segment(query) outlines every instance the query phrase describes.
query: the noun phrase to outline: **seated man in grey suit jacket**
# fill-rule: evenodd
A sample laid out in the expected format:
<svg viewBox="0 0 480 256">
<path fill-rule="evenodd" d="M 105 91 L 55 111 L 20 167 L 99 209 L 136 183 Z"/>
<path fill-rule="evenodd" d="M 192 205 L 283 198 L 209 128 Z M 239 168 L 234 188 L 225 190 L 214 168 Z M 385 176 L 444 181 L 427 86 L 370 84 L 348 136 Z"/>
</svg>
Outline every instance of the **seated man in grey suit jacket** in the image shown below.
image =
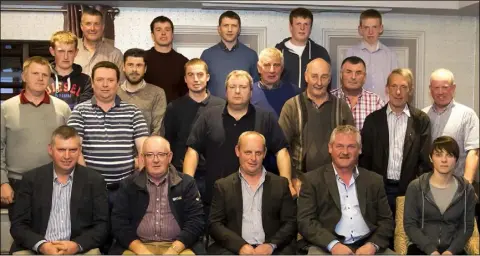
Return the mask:
<svg viewBox="0 0 480 256">
<path fill-rule="evenodd" d="M 265 138 L 262 134 L 252 131 L 247 131 L 240 135 L 235 151 L 240 163 L 239 171 L 216 181 L 214 190 L 209 219 L 209 228 L 210 236 L 216 241 L 208 249 L 208 254 L 262 254 L 266 255 L 277 254 L 295 254 L 295 242 L 297 233 L 296 224 L 296 205 L 290 192 L 287 179 L 268 172 L 264 168 L 262 163 L 266 153 L 266 145 Z"/>
<path fill-rule="evenodd" d="M 77 164 L 78 158 L 81 151 L 80 137 L 74 128 L 63 125 L 57 128 L 53 133 L 51 143 L 48 147 L 48 152 L 53 162 L 27 172 L 22 179 L 11 210 L 11 234 L 14 240 L 10 252 L 14 254 L 66 254 L 70 255 L 79 253 L 92 254 L 100 254 L 99 248 L 107 238 L 109 213 L 107 200 L 106 185 L 102 176 L 96 172 L 83 166 Z"/>
<path fill-rule="evenodd" d="M 393 234 L 393 224 L 392 213 L 388 204 L 382 177 L 375 173 L 356 166 L 361 149 L 361 139 L 359 131 L 353 126 L 346 125 L 335 128 L 331 135 L 328 147 L 333 162 L 323 166 L 306 174 L 305 182 L 302 186 L 298 202 L 298 225 L 300 233 L 308 243 L 312 244 L 308 251 L 309 254 L 374 254 L 381 253 L 392 254 L 392 250 L 388 250 L 389 240 Z"/>
</svg>

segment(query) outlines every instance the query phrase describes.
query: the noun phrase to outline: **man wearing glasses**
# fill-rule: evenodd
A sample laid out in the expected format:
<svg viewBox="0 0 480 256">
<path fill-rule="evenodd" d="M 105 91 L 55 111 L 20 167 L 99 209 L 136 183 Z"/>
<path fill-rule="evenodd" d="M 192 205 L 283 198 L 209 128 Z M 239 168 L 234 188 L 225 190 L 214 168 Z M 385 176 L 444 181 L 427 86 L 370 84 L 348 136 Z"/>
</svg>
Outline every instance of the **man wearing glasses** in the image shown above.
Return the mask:
<svg viewBox="0 0 480 256">
<path fill-rule="evenodd" d="M 395 212 L 395 201 L 397 196 L 405 195 L 408 184 L 423 172 L 431 170 L 429 151 L 431 144 L 431 127 L 429 117 L 422 111 L 408 104 L 409 98 L 413 92 L 413 75 L 409 69 L 402 68 L 393 70 L 387 80 L 387 87 L 389 102 L 382 108 L 370 114 L 366 119 L 361 133 L 362 143 L 362 154 L 359 160 L 359 165 L 364 168 L 378 173 L 384 177 L 387 199 L 393 213 Z"/>
<path fill-rule="evenodd" d="M 340 77 L 341 88 L 338 88 L 331 91 L 331 94 L 345 101 L 349 106 L 354 118 L 356 127 L 359 131 L 362 129 L 365 118 L 372 112 L 381 108 L 385 105 L 384 101 L 380 97 L 380 96 L 370 91 L 364 89 L 364 85 L 366 80 L 366 66 L 364 61 L 360 57 L 352 56 L 344 59 L 341 66 Z"/>
<path fill-rule="evenodd" d="M 192 249 L 198 254 L 206 254 L 200 250 L 204 247 L 199 243 L 199 238 L 203 234 L 205 226 L 205 218 L 199 192 L 193 178 L 179 172 L 171 165 L 172 155 L 169 142 L 160 136 L 151 136 L 144 141 L 141 161 L 146 165 L 144 169 L 128 178 L 119 190 L 114 202 L 111 219 L 112 225 L 112 232 L 116 239 L 109 254 L 163 254 L 167 255 L 188 254 L 194 254 Z"/>
</svg>

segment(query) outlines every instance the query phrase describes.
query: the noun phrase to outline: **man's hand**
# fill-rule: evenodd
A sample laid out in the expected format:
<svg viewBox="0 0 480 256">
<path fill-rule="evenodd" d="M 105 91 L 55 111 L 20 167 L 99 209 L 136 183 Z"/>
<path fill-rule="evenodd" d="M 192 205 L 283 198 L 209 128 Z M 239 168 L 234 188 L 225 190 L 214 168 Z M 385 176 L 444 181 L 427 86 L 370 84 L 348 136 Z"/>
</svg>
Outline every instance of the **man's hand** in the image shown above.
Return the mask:
<svg viewBox="0 0 480 256">
<path fill-rule="evenodd" d="M 46 242 L 46 243 L 41 244 L 39 248 L 38 249 L 39 252 L 44 255 L 58 255 L 63 254 L 63 251 L 60 246 L 54 244 L 50 242 Z"/>
<path fill-rule="evenodd" d="M 262 244 L 258 246 L 254 249 L 254 254 L 261 255 L 272 255 L 273 251 L 273 247 L 269 244 Z"/>
<path fill-rule="evenodd" d="M 299 195 L 302 183 L 300 179 L 296 178 L 294 178 L 293 180 L 292 178 L 292 183 L 297 193 L 297 195 Z"/>
<path fill-rule="evenodd" d="M 454 255 L 449 251 L 447 250 L 443 252 L 442 255 Z"/>
<path fill-rule="evenodd" d="M 353 251 L 348 247 L 340 243 L 336 243 L 331 250 L 331 254 L 334 255 L 354 255 Z"/>
<path fill-rule="evenodd" d="M 79 247 L 77 243 L 72 241 L 52 241 L 51 243 L 56 246 L 61 250 L 61 254 L 72 255 L 76 254 L 79 250 Z"/>
<path fill-rule="evenodd" d="M 296 189 L 295 189 L 293 184 L 291 183 L 289 183 L 289 187 L 292 197 L 294 198 L 298 196 L 298 193 Z"/>
<path fill-rule="evenodd" d="M 250 244 L 246 244 L 244 245 L 240 248 L 239 255 L 254 254 L 255 254 L 255 250 Z"/>
<path fill-rule="evenodd" d="M 171 247 L 170 246 L 167 250 L 167 251 L 164 252 L 163 255 L 177 255 L 180 253 L 176 251 Z"/>
<path fill-rule="evenodd" d="M 439 255 L 441 254 L 437 251 L 435 251 L 430 254 L 432 255 Z"/>
<path fill-rule="evenodd" d="M 0 190 L 2 191 L 0 192 L 1 198 L 1 203 L 5 204 L 9 204 L 13 203 L 14 197 L 14 192 L 12 188 L 9 183 L 4 183 L 3 185 L 2 183 Z"/>
<path fill-rule="evenodd" d="M 365 243 L 365 244 L 356 250 L 355 254 L 358 255 L 374 255 L 376 253 L 376 249 L 374 245 L 371 243 Z"/>
</svg>

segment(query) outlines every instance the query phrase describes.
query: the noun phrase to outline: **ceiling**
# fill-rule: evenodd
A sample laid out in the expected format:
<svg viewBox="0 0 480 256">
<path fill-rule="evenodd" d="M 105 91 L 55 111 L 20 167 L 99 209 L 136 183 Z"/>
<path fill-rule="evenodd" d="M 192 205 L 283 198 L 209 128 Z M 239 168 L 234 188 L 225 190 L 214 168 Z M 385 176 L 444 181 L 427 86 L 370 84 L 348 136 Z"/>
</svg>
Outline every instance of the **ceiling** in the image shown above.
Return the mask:
<svg viewBox="0 0 480 256">
<path fill-rule="evenodd" d="M 360 12 L 369 8 L 375 8 L 382 12 L 413 14 L 440 15 L 471 16 L 479 16 L 479 1 L 238 1 L 234 2 L 226 0 L 220 1 L 192 0 L 188 1 L 156 0 L 158 1 L 61 1 L 2 1 L 1 9 L 4 11 L 12 8 L 19 9 L 26 8 L 30 9 L 41 8 L 57 8 L 67 3 L 105 4 L 117 7 L 136 7 L 159 8 L 185 8 L 218 9 L 225 10 L 229 9 L 240 10 L 261 10 L 287 12 L 296 7 L 302 6 L 310 9 L 314 12 Z"/>
</svg>

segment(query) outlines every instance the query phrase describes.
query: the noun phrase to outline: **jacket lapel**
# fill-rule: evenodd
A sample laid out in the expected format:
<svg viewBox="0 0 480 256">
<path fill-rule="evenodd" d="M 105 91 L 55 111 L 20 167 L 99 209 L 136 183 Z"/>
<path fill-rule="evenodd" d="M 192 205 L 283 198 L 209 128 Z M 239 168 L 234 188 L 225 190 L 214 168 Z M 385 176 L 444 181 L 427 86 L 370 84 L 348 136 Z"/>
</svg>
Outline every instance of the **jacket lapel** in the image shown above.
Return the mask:
<svg viewBox="0 0 480 256">
<path fill-rule="evenodd" d="M 366 199 L 367 201 L 366 195 L 367 197 L 366 189 L 367 189 L 365 184 L 364 183 L 365 180 L 363 179 L 366 178 L 362 176 L 362 174 L 358 168 L 359 174 L 360 175 L 356 178 L 355 183 L 355 187 L 356 189 L 358 202 L 360 207 L 362 216 L 366 217 L 365 216 L 366 210 Z"/>
<path fill-rule="evenodd" d="M 81 198 L 83 193 L 83 189 L 86 187 L 85 180 L 86 182 L 85 172 L 83 172 L 82 167 L 81 167 L 77 164 L 73 175 L 73 179 L 71 195 L 70 204 L 70 216 L 71 220 L 75 219 L 77 215 L 78 207 L 81 206 L 80 201 L 81 203 Z M 73 229 L 73 224 L 72 226 L 72 231 Z"/>
<path fill-rule="evenodd" d="M 44 206 L 45 207 L 41 207 L 42 211 L 42 216 L 46 217 L 43 221 L 43 226 L 42 228 L 45 234 L 47 229 L 51 211 L 52 205 L 53 183 L 53 162 L 52 165 L 49 165 L 50 168 L 46 169 L 45 177 L 46 181 L 41 193 L 42 193 L 40 198 L 42 199 Z"/>
<path fill-rule="evenodd" d="M 324 177 L 328 187 L 329 192 L 331 195 L 338 209 L 341 210 L 341 206 L 338 188 L 336 179 L 334 171 L 332 166 L 328 164 L 328 166 L 324 172 Z"/>
<path fill-rule="evenodd" d="M 262 222 L 264 226 L 268 221 L 268 213 L 269 213 L 268 209 L 270 209 L 270 205 L 269 203 L 271 199 L 276 197 L 273 197 L 273 191 L 271 191 L 270 177 L 267 171 L 263 185 L 262 202 Z"/>
<path fill-rule="evenodd" d="M 241 183 L 240 179 L 238 175 L 234 175 L 233 180 L 234 181 L 233 184 L 234 194 L 236 199 L 236 206 L 235 208 L 237 209 L 236 220 L 238 226 L 241 233 L 242 228 L 243 200 L 242 194 Z"/>
<path fill-rule="evenodd" d="M 379 138 L 381 138 L 382 148 L 384 149 L 383 152 L 383 159 L 387 159 L 388 162 L 389 150 L 389 131 L 388 126 L 387 113 L 386 113 L 388 102 L 387 105 L 383 108 L 382 109 L 382 114 L 380 115 L 380 119 L 378 124 L 379 126 L 379 130 L 380 134 Z M 385 167 L 385 171 L 386 169 L 388 167 Z"/>
<path fill-rule="evenodd" d="M 403 153 L 403 157 L 404 161 L 401 162 L 404 163 L 406 162 L 405 159 L 408 155 L 411 149 L 412 143 L 413 145 L 413 140 L 415 131 L 413 126 L 413 114 L 414 114 L 410 108 L 410 117 L 408 117 L 407 126 L 405 136 Z"/>
</svg>

